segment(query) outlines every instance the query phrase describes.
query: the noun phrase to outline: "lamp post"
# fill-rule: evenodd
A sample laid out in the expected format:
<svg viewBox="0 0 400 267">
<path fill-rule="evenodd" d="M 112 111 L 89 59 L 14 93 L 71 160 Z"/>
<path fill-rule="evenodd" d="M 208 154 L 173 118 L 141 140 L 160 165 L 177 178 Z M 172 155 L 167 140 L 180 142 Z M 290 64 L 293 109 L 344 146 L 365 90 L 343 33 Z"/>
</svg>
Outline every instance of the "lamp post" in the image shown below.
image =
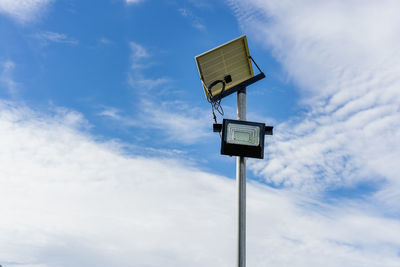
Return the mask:
<svg viewBox="0 0 400 267">
<path fill-rule="evenodd" d="M 236 174 L 237 196 L 237 261 L 236 267 L 246 267 L 246 160 L 244 156 L 236 156 Z M 244 87 L 237 92 L 237 119 L 239 120 L 246 121 L 246 88 Z"/>
<path fill-rule="evenodd" d="M 246 87 L 264 78 L 265 74 L 259 68 L 249 53 L 246 36 L 243 36 L 200 55 L 196 57 L 196 61 L 204 91 L 208 101 L 211 103 L 215 122 L 213 126 L 214 132 L 222 132 L 221 137 L 221 154 L 225 155 L 236 156 L 236 174 L 237 196 L 237 216 L 236 221 L 237 225 L 236 232 L 237 245 L 236 249 L 237 253 L 236 262 L 237 267 L 246 267 L 246 157 L 263 159 L 264 155 L 264 135 L 272 135 L 273 126 L 267 126 L 263 123 L 252 122 L 246 121 Z M 220 108 L 220 102 L 222 98 L 235 92 L 237 92 L 237 120 L 224 119 L 222 124 L 217 124 L 214 109 L 219 111 L 223 115 Z M 254 76 L 252 62 L 256 66 L 260 73 Z"/>
</svg>

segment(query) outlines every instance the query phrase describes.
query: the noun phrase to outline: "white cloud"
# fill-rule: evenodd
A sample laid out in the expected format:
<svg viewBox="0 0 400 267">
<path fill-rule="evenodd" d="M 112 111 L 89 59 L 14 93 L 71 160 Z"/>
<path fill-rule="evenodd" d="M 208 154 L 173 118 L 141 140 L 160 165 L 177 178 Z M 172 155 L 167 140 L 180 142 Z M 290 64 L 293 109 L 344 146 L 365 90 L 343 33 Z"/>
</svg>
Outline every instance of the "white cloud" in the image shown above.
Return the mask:
<svg viewBox="0 0 400 267">
<path fill-rule="evenodd" d="M 41 32 L 34 35 L 33 36 L 38 39 L 44 44 L 48 44 L 49 42 L 60 43 L 68 44 L 72 45 L 76 45 L 78 44 L 78 40 L 75 39 L 67 36 L 66 34 L 48 31 L 43 31 L 45 32 Z"/>
<path fill-rule="evenodd" d="M 38 112 L 26 107 L 2 101 L 0 105 L 0 184 L 1 192 L 0 211 L 0 263 L 4 266 L 145 266 L 232 266 L 234 262 L 234 208 L 235 188 L 233 180 L 203 172 L 182 162 L 174 160 L 128 156 L 112 143 L 102 143 L 78 128 L 86 125 L 84 118 L 78 113 L 64 109 L 49 114 Z M 342 203 L 336 208 L 326 205 L 322 206 L 308 199 L 289 192 L 274 190 L 251 182 L 248 186 L 248 264 L 267 266 L 352 266 L 357 267 L 399 266 L 398 250 L 400 246 L 400 222 L 366 213 L 367 208 L 358 203 Z"/>
<path fill-rule="evenodd" d="M 397 13 L 400 7 L 397 1 L 368 2 L 361 5 L 359 1 L 304 1 L 298 4 L 288 1 L 260 1 L 252 0 L 245 3 L 240 1 L 228 1 L 235 12 L 243 28 L 249 31 L 250 39 L 256 40 L 270 50 L 279 61 L 302 93 L 301 103 L 308 111 L 292 121 L 277 126 L 271 146 L 265 150 L 270 152 L 268 161 L 253 163 L 253 169 L 267 178 L 272 183 L 315 191 L 327 188 L 351 187 L 360 182 L 379 181 L 383 179 L 388 187 L 397 192 L 400 151 L 400 111 L 398 107 L 400 100 L 399 82 L 400 62 L 398 47 L 400 40 L 400 19 Z"/>
<path fill-rule="evenodd" d="M 16 93 L 18 85 L 16 81 L 14 80 L 13 76 L 13 72 L 15 68 L 16 64 L 12 61 L 8 60 L 2 63 L 2 68 L 0 74 L 0 84 L 2 84 L 6 89 L 8 94 L 13 95 Z"/>
<path fill-rule="evenodd" d="M 195 266 L 204 266 L 210 260 L 217 262 L 223 261 L 223 255 L 229 255 L 231 225 L 222 230 L 215 220 L 224 223 L 229 211 L 224 204 L 234 186 L 229 180 L 186 168 L 171 160 L 136 158 L 129 157 L 106 143 L 97 143 L 88 136 L 65 124 L 61 118 L 44 115 L 25 108 L 19 108 L 7 103 L 2 103 L 0 115 L 2 137 L 1 168 L 0 180 L 2 191 L 0 232 L 2 237 L 0 244 L 0 262 L 18 262 L 22 265 L 35 263 L 44 266 L 88 265 L 107 266 L 145 265 L 152 266 L 186 266 L 191 262 Z M 218 248 L 213 241 L 216 231 L 221 239 L 224 249 Z"/>
<path fill-rule="evenodd" d="M 7 15 L 11 17 L 15 20 L 21 23 L 25 23 L 30 22 L 35 20 L 42 14 L 45 9 L 53 0 L 0 0 L 0 12 Z"/>
</svg>

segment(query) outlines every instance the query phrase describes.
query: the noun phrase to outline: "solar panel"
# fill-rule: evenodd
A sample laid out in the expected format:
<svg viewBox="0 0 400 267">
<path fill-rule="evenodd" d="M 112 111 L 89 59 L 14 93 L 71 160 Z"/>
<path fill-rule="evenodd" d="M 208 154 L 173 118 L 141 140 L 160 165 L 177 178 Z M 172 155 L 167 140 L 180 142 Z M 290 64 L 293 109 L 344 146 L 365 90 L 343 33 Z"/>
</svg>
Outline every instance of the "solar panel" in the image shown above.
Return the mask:
<svg viewBox="0 0 400 267">
<path fill-rule="evenodd" d="M 219 95 L 222 91 L 222 82 L 220 82 L 213 86 L 210 93 L 208 89 L 215 81 L 224 81 L 225 85 L 224 91 L 228 90 L 233 87 L 253 77 L 254 76 L 246 37 L 245 35 L 211 50 L 195 57 L 203 87 L 207 98 L 209 99 Z"/>
</svg>

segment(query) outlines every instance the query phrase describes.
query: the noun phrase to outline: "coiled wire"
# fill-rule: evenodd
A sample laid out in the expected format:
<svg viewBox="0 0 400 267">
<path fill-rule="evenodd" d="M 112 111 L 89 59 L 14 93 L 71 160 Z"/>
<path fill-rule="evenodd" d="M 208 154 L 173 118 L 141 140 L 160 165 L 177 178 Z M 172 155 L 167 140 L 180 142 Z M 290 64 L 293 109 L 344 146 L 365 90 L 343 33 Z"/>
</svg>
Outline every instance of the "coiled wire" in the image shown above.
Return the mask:
<svg viewBox="0 0 400 267">
<path fill-rule="evenodd" d="M 209 87 L 206 86 L 202 80 L 203 85 L 206 89 L 208 92 L 209 98 L 207 98 L 208 102 L 211 104 L 212 110 L 213 119 L 216 124 L 217 124 L 217 119 L 215 114 L 215 110 L 222 116 L 224 115 L 224 111 L 221 105 L 222 95 L 225 89 L 225 81 L 221 80 L 217 80 L 213 82 L 212 82 Z M 213 100 L 212 96 L 212 92 L 211 89 L 219 83 L 222 83 L 222 89 L 220 93 L 217 97 L 217 98 Z"/>
</svg>

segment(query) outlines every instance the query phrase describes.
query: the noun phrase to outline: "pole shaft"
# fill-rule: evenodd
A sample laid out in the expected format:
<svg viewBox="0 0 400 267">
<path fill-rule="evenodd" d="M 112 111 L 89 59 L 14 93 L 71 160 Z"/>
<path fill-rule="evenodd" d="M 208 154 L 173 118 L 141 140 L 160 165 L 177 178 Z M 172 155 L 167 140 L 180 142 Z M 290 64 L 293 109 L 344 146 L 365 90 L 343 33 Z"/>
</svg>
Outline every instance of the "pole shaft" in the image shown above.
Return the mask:
<svg viewBox="0 0 400 267">
<path fill-rule="evenodd" d="M 241 157 L 237 156 L 236 159 L 236 173 L 237 195 L 237 262 L 236 267 L 246 267 L 246 162 L 245 157 Z M 246 89 L 245 87 L 238 91 L 237 96 L 237 119 L 246 121 Z"/>
</svg>

